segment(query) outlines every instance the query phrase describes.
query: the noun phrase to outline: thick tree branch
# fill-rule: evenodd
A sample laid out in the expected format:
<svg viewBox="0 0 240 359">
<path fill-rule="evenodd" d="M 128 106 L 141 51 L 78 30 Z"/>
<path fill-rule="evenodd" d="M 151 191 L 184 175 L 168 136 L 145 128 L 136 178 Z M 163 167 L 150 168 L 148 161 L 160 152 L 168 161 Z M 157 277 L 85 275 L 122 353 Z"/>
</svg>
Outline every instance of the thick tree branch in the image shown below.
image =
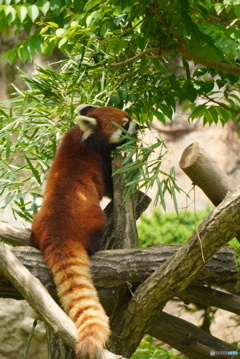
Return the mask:
<svg viewBox="0 0 240 359">
<path fill-rule="evenodd" d="M 21 246 L 28 245 L 28 241 L 30 236 L 30 230 L 24 229 L 19 228 L 12 225 L 1 222 L 0 223 L 0 239 L 4 242 L 14 246 Z"/>
<path fill-rule="evenodd" d="M 116 232 L 114 226 L 115 225 L 114 220 L 114 208 L 113 201 L 111 201 L 104 210 L 107 215 L 108 219 L 107 224 L 102 242 L 102 249 L 110 249 L 115 248 L 115 244 L 116 240 L 118 237 L 118 235 L 116 239 Z M 142 192 L 138 191 L 135 196 L 135 206 L 136 204 L 135 212 L 136 216 L 135 220 L 139 218 L 142 213 L 146 210 L 149 205 L 151 201 L 150 197 L 149 197 Z"/>
<path fill-rule="evenodd" d="M 124 199 L 124 190 L 125 184 L 124 179 L 122 174 L 115 174 L 113 177 L 114 197 L 113 204 L 113 218 L 114 238 L 114 245 L 107 248 L 108 249 L 112 248 L 116 249 L 123 248 L 134 248 L 138 247 L 138 236 L 136 222 L 136 195 L 132 195 L 131 197 Z M 123 166 L 124 157 L 115 158 L 112 162 L 112 168 L 113 174 Z"/>
<path fill-rule="evenodd" d="M 155 318 L 151 326 L 146 333 L 151 335 L 160 340 L 170 345 L 186 355 L 190 358 L 199 359 L 208 359 L 212 358 L 210 352 L 211 350 L 220 351 L 234 351 L 238 350 L 231 345 L 213 336 L 194 325 L 184 320 L 169 314 L 162 312 L 158 318 Z M 114 303 L 113 299 L 114 297 L 113 293 L 105 290 L 102 294 L 101 298 L 106 305 L 105 308 L 110 316 L 113 309 Z M 238 299 L 238 307 L 237 311 L 239 311 L 239 305 L 240 297 L 233 296 Z M 199 291 L 204 290 L 204 287 L 198 287 Z M 233 358 L 240 358 L 240 353 L 237 355 Z M 230 357 L 226 355 L 222 358 L 227 359 Z M 211 300 L 213 295 L 210 295 L 210 306 L 211 304 Z M 220 293 L 216 292 L 216 296 Z"/>
<path fill-rule="evenodd" d="M 240 296 L 235 295 L 231 294 L 207 287 L 191 284 L 185 291 L 181 292 L 178 296 L 180 298 L 186 303 L 190 303 L 191 302 L 200 306 L 207 306 L 219 308 L 240 315 Z"/>
<path fill-rule="evenodd" d="M 220 169 L 218 165 L 210 155 L 200 146 L 198 142 L 194 142 L 185 149 L 182 154 L 179 164 L 180 167 L 192 181 L 194 185 L 197 185 L 206 195 L 212 202 L 216 206 L 221 203 L 221 202 L 227 194 L 229 192 L 235 189 L 229 178 L 224 171 Z M 238 241 L 240 238 L 240 233 L 236 235 Z"/>
<path fill-rule="evenodd" d="M 157 320 L 153 322 L 147 333 L 177 349 L 188 357 L 196 359 L 203 359 L 212 358 L 214 357 L 210 354 L 211 350 L 216 351 L 232 352 L 233 351 L 239 354 L 234 355 L 234 358 L 240 358 L 239 351 L 231 345 L 211 335 L 192 324 L 182 319 L 175 317 L 164 312 L 162 312 Z M 227 359 L 230 355 L 221 355 L 221 358 Z M 213 356 L 217 358 L 219 356 Z"/>
<path fill-rule="evenodd" d="M 216 69 L 220 71 L 226 72 L 239 77 L 240 75 L 240 67 L 221 62 L 210 60 L 200 58 L 199 56 L 190 52 L 184 45 L 180 45 L 178 49 L 178 52 L 182 55 L 198 64 L 203 65 L 203 66 Z"/>
<path fill-rule="evenodd" d="M 202 189 L 202 190 L 211 201 L 216 207 L 223 200 L 227 193 L 234 190 L 234 186 L 232 185 L 231 181 L 227 175 L 222 171 L 218 165 L 210 155 L 200 146 L 198 142 L 194 142 L 185 149 L 182 154 L 179 164 L 180 167 L 192 181 L 194 185 L 196 185 Z"/>
<path fill-rule="evenodd" d="M 92 259 L 92 268 L 94 283 L 98 289 L 104 291 L 108 288 L 113 289 L 124 286 L 127 288 L 130 284 L 133 288 L 143 281 L 178 250 L 179 246 L 162 245 L 145 249 L 137 250 L 125 250 L 105 251 L 97 253 Z M 240 297 L 229 293 L 222 292 L 200 285 L 201 284 L 215 285 L 215 286 L 234 289 L 238 278 L 238 270 L 234 250 L 230 247 L 224 247 L 206 264 L 193 283 L 177 296 L 186 302 L 192 302 L 196 304 L 214 306 L 240 315 Z M 56 291 L 52 276 L 45 263 L 39 250 L 30 247 L 9 248 L 25 267 L 36 277 L 40 280 L 51 295 L 56 298 Z M 4 276 L 0 276 L 0 297 L 9 298 L 22 299 L 21 295 L 17 290 Z"/>
<path fill-rule="evenodd" d="M 141 285 L 136 290 L 132 299 L 129 303 L 124 316 L 117 318 L 118 322 L 118 326 L 113 334 L 113 339 L 109 346 L 110 349 L 127 357 L 135 350 L 146 330 L 151 324 L 154 318 L 159 315 L 166 302 L 171 298 L 186 289 L 204 265 L 199 244 L 198 234 L 194 233 L 190 238 L 166 263 L 161 266 Z M 209 215 L 199 228 L 198 232 L 200 236 L 205 259 L 207 262 L 215 252 L 236 235 L 240 229 L 240 188 L 226 197 L 224 201 Z"/>
<path fill-rule="evenodd" d="M 99 252 L 92 257 L 91 266 L 94 282 L 98 290 L 107 289 L 126 288 L 130 285 L 135 288 L 179 250 L 182 246 L 161 245 L 159 246 L 142 249 L 119 250 L 103 251 Z M 213 285 L 231 290 L 234 290 L 238 277 L 238 269 L 235 257 L 235 251 L 230 247 L 224 247 L 217 253 L 213 257 L 204 267 L 199 273 L 194 282 L 196 284 Z M 11 250 L 26 268 L 41 281 L 54 298 L 56 296 L 55 288 L 51 274 L 43 260 L 41 252 L 34 247 L 20 247 L 10 248 Z M 9 297 L 19 299 L 21 296 L 5 277 L 0 275 L 0 297 Z"/>
<path fill-rule="evenodd" d="M 166 342 L 176 348 L 181 348 L 183 352 L 190 353 L 194 350 L 195 354 L 194 358 L 202 358 L 199 346 L 208 343 L 208 346 L 220 350 L 234 350 L 229 345 L 207 334 L 203 336 L 201 330 L 186 322 L 177 319 L 164 313 L 152 326 L 148 333 L 153 334 L 157 338 Z M 138 265 L 145 260 L 145 273 L 143 278 L 156 268 L 162 261 L 161 256 L 165 252 L 170 257 L 174 251 L 174 246 L 166 246 L 166 247 L 157 261 L 159 247 L 153 248 L 153 253 L 151 253 L 152 248 L 140 250 L 127 250 L 108 251 L 100 252 L 93 257 L 93 272 L 96 286 L 100 282 L 100 287 L 106 287 L 102 283 L 99 273 L 99 266 L 94 264 L 102 263 L 102 268 L 101 273 L 108 272 L 109 267 L 118 265 L 115 269 L 117 278 L 117 272 L 123 270 L 125 275 L 126 262 L 130 271 L 130 277 L 134 278 L 136 274 Z M 204 305 L 206 300 L 208 305 L 216 306 L 239 314 L 240 301 L 240 297 L 227 293 L 223 293 L 206 287 L 190 285 L 184 292 L 180 293 L 179 297 L 186 301 Z M 19 258 L 23 263 L 33 270 L 34 274 L 41 278 L 44 284 L 51 292 L 55 297 L 55 288 L 50 273 L 42 259 L 41 252 L 31 247 L 17 247 L 11 249 Z M 212 271 L 212 267 L 216 267 L 216 262 L 222 269 L 221 274 L 225 273 L 231 265 L 235 273 L 236 263 L 233 263 L 233 252 L 230 248 L 225 248 L 216 255 L 213 261 L 209 261 L 209 266 L 206 270 L 206 274 Z M 65 352 L 67 357 L 74 359 L 74 352 L 69 350 L 60 340 L 55 348 L 50 350 L 56 353 L 60 350 L 61 354 Z M 110 315 L 112 309 L 113 296 L 109 297 L 103 302 L 107 301 L 106 309 Z M 166 338 L 165 330 L 168 334 L 169 325 L 175 328 L 176 337 L 172 334 Z M 104 358 L 108 359 L 115 358 L 110 352 L 104 352 Z M 35 289 L 36 287 L 34 277 L 29 279 Z M 55 320 L 55 312 L 52 312 L 51 325 Z M 195 345 L 194 337 L 198 338 L 199 345 Z M 0 281 L 0 292 L 5 289 L 2 286 L 2 281 Z M 35 296 L 41 299 L 41 294 L 37 291 Z M 190 336 L 186 334 L 190 331 L 192 334 L 194 329 L 194 335 Z M 104 265 L 104 261 L 107 262 L 109 257 L 111 258 L 108 264 Z M 48 293 L 45 298 L 47 303 L 49 303 Z M 116 253 L 115 262 L 111 257 Z M 47 335 L 53 335 L 52 329 Z M 50 340 L 52 346 L 55 340 Z M 152 256 L 156 259 L 152 263 Z M 106 291 L 101 294 L 105 297 Z M 147 263 L 150 257 L 149 265 L 149 269 Z M 214 277 L 214 270 L 213 273 L 210 277 Z M 129 263 L 130 257 L 133 260 Z M 222 274 L 222 279 L 226 276 Z M 183 343 L 185 343 L 185 347 L 183 349 Z M 139 281 L 139 274 L 137 274 L 138 279 Z M 125 258 L 125 263 L 120 263 L 124 261 Z M 171 324 L 168 325 L 166 321 Z"/>
</svg>

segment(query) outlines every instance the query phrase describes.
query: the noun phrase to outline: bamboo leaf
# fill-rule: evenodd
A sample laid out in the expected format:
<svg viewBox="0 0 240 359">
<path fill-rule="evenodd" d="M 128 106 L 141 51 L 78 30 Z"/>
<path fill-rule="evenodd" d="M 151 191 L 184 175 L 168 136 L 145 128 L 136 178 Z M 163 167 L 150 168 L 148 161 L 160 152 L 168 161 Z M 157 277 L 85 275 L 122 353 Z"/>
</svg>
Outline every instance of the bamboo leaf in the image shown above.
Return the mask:
<svg viewBox="0 0 240 359">
<path fill-rule="evenodd" d="M 32 164 L 30 160 L 26 154 L 25 156 L 24 156 L 28 164 L 30 169 L 31 169 L 32 173 L 39 184 L 41 185 L 42 183 L 41 179 L 38 172 L 34 166 Z"/>
</svg>

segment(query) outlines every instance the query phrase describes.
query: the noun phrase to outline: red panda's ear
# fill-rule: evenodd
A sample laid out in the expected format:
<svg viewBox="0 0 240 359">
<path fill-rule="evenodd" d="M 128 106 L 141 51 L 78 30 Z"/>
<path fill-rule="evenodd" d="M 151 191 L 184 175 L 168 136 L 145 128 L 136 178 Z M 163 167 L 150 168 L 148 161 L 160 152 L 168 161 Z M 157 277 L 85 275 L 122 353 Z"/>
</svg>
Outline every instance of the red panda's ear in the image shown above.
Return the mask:
<svg viewBox="0 0 240 359">
<path fill-rule="evenodd" d="M 95 118 L 81 115 L 77 116 L 76 115 L 75 121 L 79 126 L 83 133 L 83 137 L 82 135 L 83 140 L 87 139 L 94 131 L 97 125 L 97 121 Z"/>
<path fill-rule="evenodd" d="M 82 139 L 84 140 L 88 138 L 94 131 L 97 125 L 97 120 L 93 117 L 88 117 L 87 115 L 89 111 L 90 110 L 96 108 L 93 106 L 84 104 L 79 106 L 78 106 L 76 110 L 77 112 L 77 116 L 75 117 L 75 121 L 79 126 L 83 133 Z"/>
<path fill-rule="evenodd" d="M 95 118 L 81 115 L 80 115 L 76 117 L 75 116 L 75 121 L 78 125 L 82 131 L 83 133 L 82 139 L 85 140 L 93 133 L 97 125 L 97 121 Z"/>
</svg>

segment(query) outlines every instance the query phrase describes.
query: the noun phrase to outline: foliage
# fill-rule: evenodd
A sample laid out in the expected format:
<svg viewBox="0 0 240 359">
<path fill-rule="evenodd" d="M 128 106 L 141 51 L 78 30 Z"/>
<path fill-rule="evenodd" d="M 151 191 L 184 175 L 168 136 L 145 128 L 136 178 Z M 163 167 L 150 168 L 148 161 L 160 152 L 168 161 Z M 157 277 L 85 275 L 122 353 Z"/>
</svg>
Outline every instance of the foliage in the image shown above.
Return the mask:
<svg viewBox="0 0 240 359">
<path fill-rule="evenodd" d="M 198 211 L 195 213 L 188 211 L 184 211 L 177 213 L 179 214 L 168 212 L 170 213 L 162 213 L 161 211 L 154 209 L 150 216 L 145 214 L 142 215 L 138 223 L 138 227 L 139 243 L 142 248 L 160 244 L 167 244 L 176 245 L 185 243 L 186 241 L 196 229 L 204 220 L 210 212 L 210 210 L 208 207 L 205 211 Z M 240 246 L 238 240 L 234 238 L 228 243 L 233 247 L 235 251 L 239 269 L 240 271 Z"/>
<path fill-rule="evenodd" d="M 174 355 L 169 352 L 161 347 L 161 343 L 154 343 L 154 339 L 152 337 L 148 336 L 143 339 L 135 353 L 133 354 L 132 359 L 170 359 L 185 358 L 182 354 L 176 355 Z"/>
<path fill-rule="evenodd" d="M 130 136 L 126 130 L 122 129 L 124 133 L 122 137 L 125 142 L 117 148 L 116 155 L 120 154 L 120 155 L 124 154 L 125 158 L 123 162 L 123 166 L 114 173 L 115 174 L 119 173 L 123 174 L 123 181 L 126 183 L 124 197 L 128 197 L 138 189 L 144 188 L 146 192 L 155 185 L 156 187 L 156 194 L 154 203 L 156 206 L 159 200 L 165 211 L 166 209 L 165 195 L 167 191 L 172 197 L 176 212 L 178 212 L 176 193 L 182 191 L 178 185 L 175 176 L 174 166 L 167 172 L 162 169 L 162 165 L 166 152 L 166 147 L 163 140 L 155 138 L 155 143 L 152 144 L 148 143 L 144 143 L 142 139 Z"/>
<path fill-rule="evenodd" d="M 233 239 L 228 243 L 235 249 L 235 251 L 238 264 L 239 270 L 240 272 L 240 246 L 239 241 L 235 238 Z M 239 279 L 239 283 L 238 287 L 240 291 L 240 277 Z"/>
<path fill-rule="evenodd" d="M 0 0 L 0 31 L 16 35 L 23 28 L 28 37 L 15 48 L 9 50 L 3 57 L 12 63 L 19 57 L 23 62 L 33 59 L 36 52 L 48 56 L 57 48 L 64 54 L 87 58 L 92 65 L 108 73 L 113 80 L 115 91 L 111 98 L 111 104 L 120 107 L 130 103 L 130 113 L 138 116 L 141 121 L 151 120 L 153 115 L 163 122 L 172 117 L 179 102 L 184 103 L 190 112 L 190 118 L 202 117 L 205 123 L 226 123 L 230 118 L 237 119 L 239 115 L 238 80 L 240 73 L 238 65 L 240 50 L 240 31 L 239 26 L 240 6 L 237 0 L 221 0 L 217 2 L 209 0 L 184 0 L 165 1 L 155 0 L 147 1 L 139 0 L 123 1 L 109 0 L 104 2 L 104 7 L 101 0 L 76 1 L 72 0 L 29 1 L 23 0 Z M 203 65 L 194 70 L 189 60 Z M 99 81 L 102 76 L 99 70 Z"/>
<path fill-rule="evenodd" d="M 15 98 L 11 100 L 11 108 L 2 107 L 0 121 L 1 130 L 0 141 L 2 166 L 0 176 L 1 182 L 0 193 L 6 195 L 6 203 L 16 203 L 15 214 L 20 215 L 29 220 L 36 211 L 39 196 L 39 190 L 62 133 L 73 124 L 74 110 L 77 103 L 89 103 L 97 105 L 108 105 L 124 108 L 142 124 L 150 126 L 154 116 L 163 123 L 172 118 L 180 103 L 188 111 L 190 121 L 201 116 L 204 123 L 225 123 L 231 119 L 238 121 L 240 109 L 239 104 L 239 53 L 240 31 L 239 27 L 240 7 L 236 0 L 221 0 L 217 2 L 209 0 L 179 0 L 167 1 L 153 0 L 149 1 L 137 0 L 124 1 L 108 0 L 103 3 L 99 0 L 78 1 L 72 0 L 0 0 L 0 32 L 5 36 L 16 36 L 21 30 L 25 35 L 24 40 L 4 54 L 3 58 L 13 64 L 18 57 L 22 62 L 33 61 L 36 52 L 48 57 L 57 49 L 67 59 L 48 69 L 38 69 L 39 74 L 33 77 L 21 74 L 29 88 L 25 90 L 16 89 Z M 158 189 L 157 197 L 165 209 L 164 196 L 167 190 L 171 195 L 177 210 L 176 193 L 179 189 L 176 183 L 173 167 L 167 173 L 161 165 L 165 149 L 162 139 L 158 139 L 149 147 L 142 142 L 137 150 L 136 143 L 131 142 L 126 150 L 127 158 L 124 170 L 128 183 L 127 192 L 131 192 L 137 187 L 145 185 L 149 188 L 156 182 Z M 153 149 L 159 152 L 156 158 L 148 165 L 142 166 L 150 157 Z M 192 61 L 199 65 L 195 68 Z M 131 163 L 133 153 L 135 160 Z"/>
<path fill-rule="evenodd" d="M 196 229 L 202 221 L 206 218 L 210 211 L 208 208 L 204 211 L 197 211 L 195 216 L 193 212 L 185 211 L 180 211 L 177 216 L 176 213 L 163 213 L 155 209 L 150 216 L 143 214 L 138 224 L 138 231 L 140 243 L 140 247 L 147 247 L 155 245 L 164 243 L 173 245 L 186 243 L 186 241 Z"/>
</svg>

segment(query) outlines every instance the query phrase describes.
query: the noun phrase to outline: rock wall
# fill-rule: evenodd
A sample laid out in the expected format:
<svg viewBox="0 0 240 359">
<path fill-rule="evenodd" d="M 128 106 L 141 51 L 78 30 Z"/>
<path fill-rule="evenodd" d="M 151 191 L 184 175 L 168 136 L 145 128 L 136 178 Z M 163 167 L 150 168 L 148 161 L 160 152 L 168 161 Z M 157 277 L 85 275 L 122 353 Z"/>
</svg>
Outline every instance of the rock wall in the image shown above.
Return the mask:
<svg viewBox="0 0 240 359">
<path fill-rule="evenodd" d="M 32 329 L 34 319 L 28 316 L 27 312 L 29 308 L 28 304 L 23 300 L 6 299 L 0 298 L 0 359 L 9 359 L 24 358 L 24 352 L 27 346 L 27 342 Z M 28 359 L 43 359 L 47 358 L 47 348 L 44 324 L 38 320 L 30 346 L 28 357 Z"/>
</svg>

